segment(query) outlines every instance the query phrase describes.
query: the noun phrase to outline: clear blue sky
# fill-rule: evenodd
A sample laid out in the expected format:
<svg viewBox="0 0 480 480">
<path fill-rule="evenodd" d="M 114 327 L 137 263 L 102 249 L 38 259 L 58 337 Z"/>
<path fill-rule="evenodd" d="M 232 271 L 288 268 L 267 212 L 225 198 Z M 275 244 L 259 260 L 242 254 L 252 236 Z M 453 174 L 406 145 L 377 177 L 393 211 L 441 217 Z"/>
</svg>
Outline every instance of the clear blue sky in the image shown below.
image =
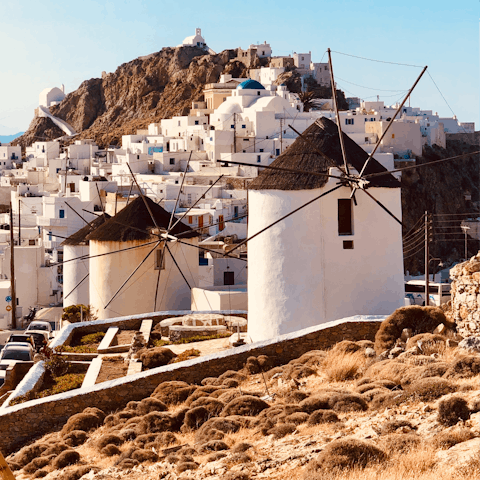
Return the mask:
<svg viewBox="0 0 480 480">
<path fill-rule="evenodd" d="M 45 88 L 65 84 L 67 93 L 73 91 L 86 79 L 101 76 L 102 71 L 114 71 L 116 67 L 139 56 L 158 51 L 165 46 L 176 46 L 199 26 L 209 46 L 217 52 L 227 48 L 246 47 L 252 43 L 267 41 L 272 47 L 274 55 L 286 55 L 293 52 L 312 52 L 313 61 L 319 62 L 328 47 L 335 51 L 377 59 L 426 66 L 460 121 L 475 121 L 479 131 L 479 31 L 480 1 L 464 0 L 460 3 L 442 0 L 390 2 L 375 0 L 305 0 L 301 2 L 263 0 L 257 1 L 244 0 L 240 2 L 137 0 L 98 1 L 94 0 L 62 0 L 22 1 L 0 0 L 0 15 L 2 26 L 0 30 L 0 135 L 26 130 L 38 103 L 38 95 Z M 421 69 L 365 61 L 341 55 L 333 54 L 334 69 L 338 85 L 346 91 L 347 96 L 369 97 L 378 93 L 386 103 L 394 103 L 413 83 Z M 439 112 L 443 116 L 452 116 L 450 110 L 427 74 L 413 93 L 411 105 Z"/>
</svg>

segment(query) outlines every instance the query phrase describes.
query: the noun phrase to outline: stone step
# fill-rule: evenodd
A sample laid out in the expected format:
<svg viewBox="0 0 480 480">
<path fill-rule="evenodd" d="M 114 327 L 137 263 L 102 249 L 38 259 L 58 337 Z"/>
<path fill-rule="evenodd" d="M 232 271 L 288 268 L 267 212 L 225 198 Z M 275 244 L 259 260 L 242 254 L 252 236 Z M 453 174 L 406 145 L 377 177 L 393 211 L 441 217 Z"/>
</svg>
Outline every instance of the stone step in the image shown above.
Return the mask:
<svg viewBox="0 0 480 480">
<path fill-rule="evenodd" d="M 90 365 L 84 378 L 81 388 L 88 387 L 95 385 L 96 381 L 101 369 L 102 363 L 102 357 L 97 357 L 93 359 Z"/>
<path fill-rule="evenodd" d="M 127 372 L 127 376 L 130 375 L 131 375 L 142 372 L 142 366 L 143 368 L 142 362 L 139 361 L 135 359 L 131 359 L 129 363 Z"/>
<path fill-rule="evenodd" d="M 140 329 L 140 333 L 143 335 L 145 342 L 146 345 L 148 345 L 151 331 L 153 324 L 153 320 L 151 319 L 146 319 L 142 321 Z"/>
<path fill-rule="evenodd" d="M 98 354 L 99 353 L 106 353 L 106 352 L 111 345 L 119 329 L 118 327 L 110 327 L 107 331 L 100 344 L 97 349 Z"/>
</svg>

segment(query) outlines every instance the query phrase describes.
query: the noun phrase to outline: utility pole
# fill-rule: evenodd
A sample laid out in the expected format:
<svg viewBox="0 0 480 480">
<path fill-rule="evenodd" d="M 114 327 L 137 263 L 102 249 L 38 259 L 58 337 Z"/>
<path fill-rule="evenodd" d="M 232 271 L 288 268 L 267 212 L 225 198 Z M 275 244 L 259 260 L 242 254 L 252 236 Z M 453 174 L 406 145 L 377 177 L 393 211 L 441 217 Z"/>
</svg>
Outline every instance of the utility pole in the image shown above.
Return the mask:
<svg viewBox="0 0 480 480">
<path fill-rule="evenodd" d="M 465 261 L 467 261 L 468 257 L 468 250 L 467 235 L 467 231 L 471 228 L 466 225 L 461 225 L 461 228 L 464 234 L 465 240 L 464 238 L 465 244 Z"/>
<path fill-rule="evenodd" d="M 236 153 L 236 113 L 233 114 L 234 128 L 234 135 L 233 139 L 234 147 L 234 153 Z"/>
<path fill-rule="evenodd" d="M 12 329 L 16 329 L 16 303 L 15 280 L 14 253 L 14 242 L 13 219 L 13 211 L 12 202 L 10 202 L 10 227 L 11 257 L 10 265 L 11 285 L 12 311 L 11 309 L 12 315 Z"/>
<path fill-rule="evenodd" d="M 18 236 L 19 240 L 19 246 L 21 246 L 21 201 L 19 198 L 18 203 L 18 224 L 19 232 Z"/>
<path fill-rule="evenodd" d="M 280 118 L 280 146 L 281 146 L 280 150 L 280 154 L 284 153 L 283 152 L 283 120 L 284 119 Z"/>
<path fill-rule="evenodd" d="M 429 242 L 428 233 L 429 235 L 428 228 L 429 224 L 428 219 L 428 213 L 429 212 L 425 211 L 425 306 L 429 306 Z"/>
</svg>

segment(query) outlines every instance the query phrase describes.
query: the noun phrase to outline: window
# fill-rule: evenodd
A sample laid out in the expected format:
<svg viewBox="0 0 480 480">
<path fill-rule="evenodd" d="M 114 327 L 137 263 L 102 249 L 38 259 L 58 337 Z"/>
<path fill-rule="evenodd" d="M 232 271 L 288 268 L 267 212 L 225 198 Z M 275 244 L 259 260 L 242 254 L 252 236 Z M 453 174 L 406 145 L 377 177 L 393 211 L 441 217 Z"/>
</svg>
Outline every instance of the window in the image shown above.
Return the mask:
<svg viewBox="0 0 480 480">
<path fill-rule="evenodd" d="M 231 127 L 233 130 L 235 127 L 235 125 L 232 124 Z"/>
<path fill-rule="evenodd" d="M 280 149 L 276 149 L 276 156 L 279 156 L 280 154 Z"/>
<path fill-rule="evenodd" d="M 175 159 L 174 158 L 170 158 L 170 165 L 175 165 Z"/>
<path fill-rule="evenodd" d="M 181 126 L 181 121 L 178 121 L 178 126 Z"/>
<path fill-rule="evenodd" d="M 338 235 L 353 235 L 352 209 L 352 199 L 338 199 Z"/>
<path fill-rule="evenodd" d="M 365 143 L 368 143 L 369 139 L 368 137 L 365 137 Z"/>
<path fill-rule="evenodd" d="M 234 206 L 234 218 L 238 218 L 239 212 L 238 206 Z"/>
<path fill-rule="evenodd" d="M 164 270 L 165 268 L 165 259 L 163 253 L 163 248 L 160 248 L 155 251 L 155 270 Z"/>
<path fill-rule="evenodd" d="M 52 241 L 52 232 L 48 232 L 48 240 L 51 241 Z"/>
<path fill-rule="evenodd" d="M 224 274 L 224 285 L 234 285 L 234 272 L 229 271 L 225 271 Z"/>
<path fill-rule="evenodd" d="M 29 246 L 35 246 L 35 239 L 29 239 Z"/>
<path fill-rule="evenodd" d="M 261 161 L 261 156 L 259 155 L 257 155 L 257 163 L 260 163 Z"/>
<path fill-rule="evenodd" d="M 246 127 L 245 123 L 243 126 L 242 124 L 242 129 L 245 129 Z"/>
<path fill-rule="evenodd" d="M 224 230 L 225 226 L 224 221 L 224 217 L 223 215 L 219 215 L 218 218 L 219 225 L 219 229 L 220 231 Z"/>
<path fill-rule="evenodd" d="M 395 134 L 392 134 L 392 139 L 396 138 L 395 137 Z"/>
<path fill-rule="evenodd" d="M 344 241 L 343 242 L 343 249 L 352 249 L 354 248 L 353 244 L 353 240 L 346 240 Z"/>
<path fill-rule="evenodd" d="M 138 161 L 140 157 L 138 156 L 140 155 L 137 155 L 137 159 Z"/>
<path fill-rule="evenodd" d="M 199 125 L 199 121 L 197 120 L 195 120 L 195 125 Z"/>
<path fill-rule="evenodd" d="M 354 123 L 354 119 L 352 118 L 346 118 L 345 120 L 345 124 L 348 125 L 353 125 Z"/>
<path fill-rule="evenodd" d="M 61 209 L 59 211 L 59 218 L 65 218 L 65 210 Z"/>
<path fill-rule="evenodd" d="M 193 224 L 193 216 L 189 215 L 188 218 L 188 224 Z"/>
<path fill-rule="evenodd" d="M 259 149 L 260 152 L 264 152 L 264 149 Z"/>
</svg>

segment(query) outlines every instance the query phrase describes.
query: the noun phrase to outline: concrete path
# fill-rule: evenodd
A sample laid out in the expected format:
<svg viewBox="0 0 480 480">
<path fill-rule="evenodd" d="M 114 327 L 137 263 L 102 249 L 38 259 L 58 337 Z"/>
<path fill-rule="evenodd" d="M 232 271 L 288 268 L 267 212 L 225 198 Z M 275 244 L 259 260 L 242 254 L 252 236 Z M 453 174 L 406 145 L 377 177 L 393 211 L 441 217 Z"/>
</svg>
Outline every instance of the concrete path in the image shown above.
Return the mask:
<svg viewBox="0 0 480 480">
<path fill-rule="evenodd" d="M 38 110 L 38 116 L 43 117 L 47 117 L 51 119 L 55 125 L 56 125 L 65 133 L 70 136 L 76 135 L 77 133 L 72 126 L 65 121 L 59 118 L 54 116 L 49 112 L 48 108 L 39 105 Z"/>
</svg>

